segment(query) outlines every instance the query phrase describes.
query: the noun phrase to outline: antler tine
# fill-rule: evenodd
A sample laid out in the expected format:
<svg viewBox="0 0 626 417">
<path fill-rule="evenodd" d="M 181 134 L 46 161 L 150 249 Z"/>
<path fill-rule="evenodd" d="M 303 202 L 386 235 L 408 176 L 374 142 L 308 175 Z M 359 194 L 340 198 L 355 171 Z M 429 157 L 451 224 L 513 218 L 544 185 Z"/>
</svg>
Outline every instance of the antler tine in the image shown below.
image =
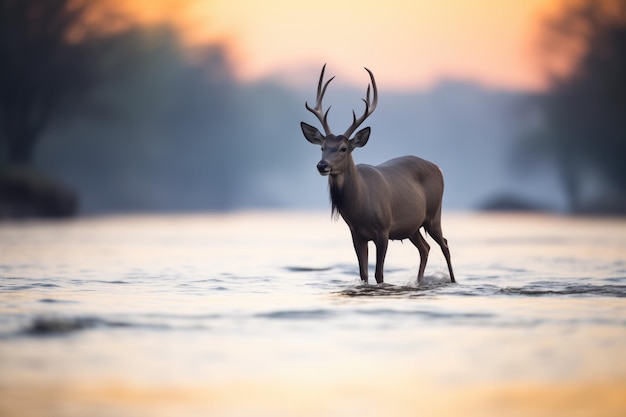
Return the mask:
<svg viewBox="0 0 626 417">
<path fill-rule="evenodd" d="M 361 100 L 365 103 L 365 110 L 362 116 L 357 119 L 355 111 L 353 109 L 353 121 L 352 125 L 348 128 L 344 134 L 345 138 L 349 138 L 354 132 L 374 111 L 377 105 L 378 99 L 378 93 L 376 84 L 374 76 L 372 72 L 367 68 L 364 69 L 368 72 L 371 82 L 371 87 L 369 83 L 366 92 L 366 98 Z M 373 92 L 373 97 L 372 101 L 370 101 L 370 92 Z"/>
<path fill-rule="evenodd" d="M 334 76 L 324 83 L 323 81 L 326 65 L 324 63 L 320 76 L 318 83 L 316 99 L 316 103 L 315 107 L 311 108 L 308 104 L 308 102 L 305 102 L 306 109 L 313 113 L 318 119 L 321 123 L 326 135 L 332 134 L 327 121 L 327 118 L 330 107 L 324 112 L 323 107 L 322 101 L 327 88 L 331 81 L 335 78 Z"/>
</svg>

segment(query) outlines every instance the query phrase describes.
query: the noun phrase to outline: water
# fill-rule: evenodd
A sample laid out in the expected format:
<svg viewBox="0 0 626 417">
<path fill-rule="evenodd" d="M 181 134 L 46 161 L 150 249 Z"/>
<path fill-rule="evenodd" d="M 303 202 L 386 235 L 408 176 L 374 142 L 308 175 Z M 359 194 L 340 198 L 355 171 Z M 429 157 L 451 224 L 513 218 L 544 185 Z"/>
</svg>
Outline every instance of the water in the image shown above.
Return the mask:
<svg viewBox="0 0 626 417">
<path fill-rule="evenodd" d="M 411 243 L 392 242 L 387 255 L 385 285 L 362 285 L 346 225 L 332 222 L 328 213 L 240 213 L 219 215 L 104 217 L 61 222 L 0 223 L 0 416 L 268 416 L 563 415 L 626 416 L 626 220 L 572 218 L 535 215 L 445 214 L 443 222 L 459 284 L 449 284 L 444 259 L 434 241 L 423 285 L 415 284 L 419 255 Z"/>
</svg>

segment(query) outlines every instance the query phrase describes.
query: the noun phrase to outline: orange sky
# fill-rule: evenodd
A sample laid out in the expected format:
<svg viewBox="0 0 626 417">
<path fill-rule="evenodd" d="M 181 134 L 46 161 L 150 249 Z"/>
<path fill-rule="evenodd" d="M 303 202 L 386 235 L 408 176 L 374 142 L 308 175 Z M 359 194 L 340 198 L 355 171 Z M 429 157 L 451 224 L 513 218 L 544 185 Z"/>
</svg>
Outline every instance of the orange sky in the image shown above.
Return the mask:
<svg viewBox="0 0 626 417">
<path fill-rule="evenodd" d="M 309 1 L 277 0 L 135 0 L 122 6 L 143 22 L 170 21 L 180 28 L 185 40 L 190 44 L 217 40 L 227 43 L 238 76 L 244 81 L 278 74 L 288 83 L 311 82 L 311 75 L 319 70 L 324 62 L 328 63 L 330 72 L 338 76 L 339 80 L 360 85 L 367 82 L 367 75 L 361 67 L 367 66 L 374 71 L 380 85 L 393 89 L 418 88 L 427 86 L 442 78 L 470 79 L 490 86 L 521 88 L 540 88 L 542 84 L 541 70 L 534 59 L 534 48 L 539 19 L 555 9 L 555 0 L 449 0 L 440 2 L 431 0 L 314 0 Z"/>
</svg>

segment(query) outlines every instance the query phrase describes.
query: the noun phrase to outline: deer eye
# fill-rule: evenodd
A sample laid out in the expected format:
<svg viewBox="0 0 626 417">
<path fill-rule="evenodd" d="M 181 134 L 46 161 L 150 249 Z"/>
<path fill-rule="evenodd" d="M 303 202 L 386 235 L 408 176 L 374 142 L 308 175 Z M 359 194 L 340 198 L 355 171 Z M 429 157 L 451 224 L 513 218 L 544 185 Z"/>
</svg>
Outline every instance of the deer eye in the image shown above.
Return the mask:
<svg viewBox="0 0 626 417">
<path fill-rule="evenodd" d="M 347 152 L 347 147 L 341 147 L 340 150 L 341 153 L 343 153 Z"/>
</svg>

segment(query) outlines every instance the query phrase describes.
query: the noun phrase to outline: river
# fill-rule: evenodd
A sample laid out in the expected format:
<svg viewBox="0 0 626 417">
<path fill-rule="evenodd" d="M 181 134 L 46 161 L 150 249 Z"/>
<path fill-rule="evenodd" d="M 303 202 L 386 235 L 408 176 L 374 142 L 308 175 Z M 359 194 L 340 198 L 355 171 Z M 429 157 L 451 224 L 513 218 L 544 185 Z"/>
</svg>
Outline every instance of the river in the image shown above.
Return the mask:
<svg viewBox="0 0 626 417">
<path fill-rule="evenodd" d="M 221 214 L 106 216 L 54 222 L 41 221 L 0 223 L 0 416 L 413 416 L 417 415 L 512 416 L 626 416 L 626 219 L 582 218 L 536 214 L 443 213 L 443 225 L 458 283 L 450 285 L 444 258 L 430 237 L 431 253 L 423 284 L 416 283 L 419 254 L 409 242 L 391 242 L 386 260 L 385 285 L 361 284 L 349 233 L 343 221 L 333 222 L 327 212 L 242 212 Z"/>
</svg>

